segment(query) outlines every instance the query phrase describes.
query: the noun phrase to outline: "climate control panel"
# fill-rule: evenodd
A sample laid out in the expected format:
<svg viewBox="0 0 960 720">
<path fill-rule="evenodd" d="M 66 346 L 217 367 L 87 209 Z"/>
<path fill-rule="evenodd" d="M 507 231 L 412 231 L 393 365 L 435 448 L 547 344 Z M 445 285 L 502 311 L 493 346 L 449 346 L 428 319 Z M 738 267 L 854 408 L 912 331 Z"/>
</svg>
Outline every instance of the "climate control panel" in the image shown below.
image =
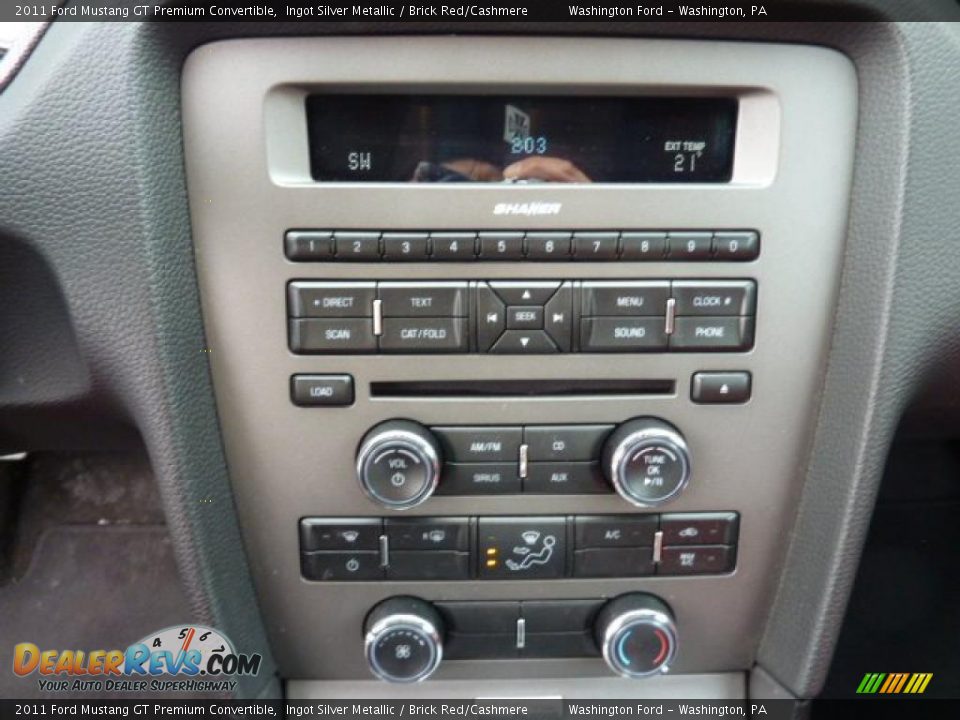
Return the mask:
<svg viewBox="0 0 960 720">
<path fill-rule="evenodd" d="M 570 578 L 603 578 L 725 574 L 735 569 L 740 515 L 730 512 L 617 515 L 377 518 L 302 518 L 299 525 L 301 573 L 305 579 L 317 581 L 536 580 Z"/>
</svg>

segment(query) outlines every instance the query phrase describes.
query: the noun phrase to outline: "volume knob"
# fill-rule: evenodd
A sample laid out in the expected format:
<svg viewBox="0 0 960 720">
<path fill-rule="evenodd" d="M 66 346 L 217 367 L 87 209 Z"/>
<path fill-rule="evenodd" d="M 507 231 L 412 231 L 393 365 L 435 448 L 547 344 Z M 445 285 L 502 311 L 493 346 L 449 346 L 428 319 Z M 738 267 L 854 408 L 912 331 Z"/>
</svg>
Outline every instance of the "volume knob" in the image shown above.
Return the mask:
<svg viewBox="0 0 960 720">
<path fill-rule="evenodd" d="M 428 429 L 417 423 L 405 420 L 393 420 L 374 426 L 361 441 L 357 456 L 356 466 L 359 482 L 367 495 L 387 508 L 400 510 L 413 507 L 425 501 L 437 487 L 442 459 L 437 441 Z"/>
<path fill-rule="evenodd" d="M 633 419 L 622 424 L 607 438 L 602 455 L 602 465 L 607 478 L 617 492 L 630 503 L 642 507 L 656 506 L 665 503 L 680 494 L 689 482 L 691 471 L 691 461 L 689 449 L 683 437 L 677 429 L 660 419 L 647 417 Z"/>
</svg>

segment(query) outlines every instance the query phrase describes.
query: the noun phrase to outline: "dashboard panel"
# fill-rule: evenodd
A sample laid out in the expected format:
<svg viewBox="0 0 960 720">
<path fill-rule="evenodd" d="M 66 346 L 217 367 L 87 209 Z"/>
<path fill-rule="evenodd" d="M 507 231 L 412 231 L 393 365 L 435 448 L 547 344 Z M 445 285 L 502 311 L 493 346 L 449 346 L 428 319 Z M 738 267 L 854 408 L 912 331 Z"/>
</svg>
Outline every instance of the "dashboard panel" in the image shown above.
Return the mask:
<svg viewBox="0 0 960 720">
<path fill-rule="evenodd" d="M 793 521 L 822 383 L 838 288 L 852 170 L 858 87 L 850 61 L 824 48 L 765 44 L 652 40 L 413 37 L 409 38 L 233 40 L 202 46 L 189 57 L 183 75 L 184 138 L 201 298 L 216 397 L 244 541 L 274 652 L 284 677 L 328 681 L 369 680 L 371 613 L 399 597 L 420 600 L 413 613 L 445 626 L 447 658 L 430 670 L 433 681 L 604 676 L 602 610 L 623 596 L 653 603 L 674 629 L 670 674 L 704 676 L 752 667 Z M 738 107 L 729 181 L 664 183 L 506 182 L 319 182 L 312 173 L 307 105 L 350 96 L 375 107 L 378 96 L 510 98 L 504 126 L 522 124 L 523 98 L 563 97 L 573 104 L 611 97 L 728 99 Z M 561 631 L 581 637 L 564 651 L 551 638 L 538 655 L 527 646 L 527 611 L 538 603 L 581 603 L 587 618 Z M 488 646 L 456 630 L 462 602 L 505 608 L 512 622 L 503 646 Z M 702 532 L 712 521 L 716 540 L 700 545 L 670 532 Z M 697 149 L 697 135 L 664 140 L 664 153 L 676 142 Z M 371 152 L 362 143 L 346 153 Z"/>
</svg>

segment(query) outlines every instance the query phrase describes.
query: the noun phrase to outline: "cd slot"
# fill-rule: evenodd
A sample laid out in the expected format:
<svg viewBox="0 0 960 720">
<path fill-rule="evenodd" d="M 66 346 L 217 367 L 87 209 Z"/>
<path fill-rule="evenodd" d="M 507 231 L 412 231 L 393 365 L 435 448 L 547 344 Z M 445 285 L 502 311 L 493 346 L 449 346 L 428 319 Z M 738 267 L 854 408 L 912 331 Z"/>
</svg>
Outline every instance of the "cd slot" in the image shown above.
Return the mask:
<svg viewBox="0 0 960 720">
<path fill-rule="evenodd" d="M 574 380 L 527 379 L 523 380 L 477 380 L 455 381 L 437 380 L 415 381 L 379 381 L 370 383 L 370 398 L 398 398 L 459 397 L 473 398 L 550 397 L 566 398 L 572 396 L 669 396 L 675 393 L 676 382 L 671 379 L 580 379 Z"/>
</svg>

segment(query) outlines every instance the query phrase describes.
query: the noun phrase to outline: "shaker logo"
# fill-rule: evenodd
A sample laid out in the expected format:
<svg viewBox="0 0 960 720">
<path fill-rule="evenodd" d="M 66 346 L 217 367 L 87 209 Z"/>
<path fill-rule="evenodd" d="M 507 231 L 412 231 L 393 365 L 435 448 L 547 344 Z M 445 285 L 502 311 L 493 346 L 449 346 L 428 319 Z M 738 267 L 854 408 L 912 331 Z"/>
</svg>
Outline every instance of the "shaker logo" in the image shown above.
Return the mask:
<svg viewBox="0 0 960 720">
<path fill-rule="evenodd" d="M 531 202 L 527 203 L 498 203 L 494 206 L 493 215 L 524 215 L 528 216 L 545 215 L 558 215 L 561 209 L 563 203 Z"/>
</svg>

